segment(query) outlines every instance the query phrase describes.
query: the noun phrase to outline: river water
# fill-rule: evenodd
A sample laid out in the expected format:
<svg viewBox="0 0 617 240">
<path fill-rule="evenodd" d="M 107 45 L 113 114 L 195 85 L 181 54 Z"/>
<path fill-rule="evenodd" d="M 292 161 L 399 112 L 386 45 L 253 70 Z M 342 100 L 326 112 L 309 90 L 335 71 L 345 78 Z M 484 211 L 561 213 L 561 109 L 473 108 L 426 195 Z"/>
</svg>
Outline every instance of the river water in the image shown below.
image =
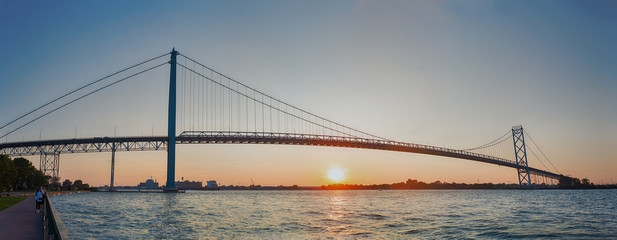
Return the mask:
<svg viewBox="0 0 617 240">
<path fill-rule="evenodd" d="M 617 239 L 617 190 L 389 190 L 385 191 L 188 191 L 184 193 L 84 193 L 50 197 L 74 239 L 290 239 L 377 239 L 401 239 L 486 238 L 493 239 L 516 238 L 567 239 Z"/>
</svg>

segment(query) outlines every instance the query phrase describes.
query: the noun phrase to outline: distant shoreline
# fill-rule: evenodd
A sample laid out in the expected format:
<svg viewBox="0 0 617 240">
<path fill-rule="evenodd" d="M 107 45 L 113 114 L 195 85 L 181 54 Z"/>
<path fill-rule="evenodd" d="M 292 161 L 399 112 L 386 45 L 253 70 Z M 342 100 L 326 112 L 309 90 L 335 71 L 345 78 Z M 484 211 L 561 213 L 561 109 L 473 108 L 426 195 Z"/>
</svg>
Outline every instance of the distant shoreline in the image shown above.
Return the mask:
<svg viewBox="0 0 617 240">
<path fill-rule="evenodd" d="M 295 185 L 291 186 L 263 187 L 258 185 L 244 186 L 220 186 L 221 190 L 408 190 L 445 189 L 449 190 L 472 189 L 617 189 L 617 184 L 609 185 L 595 185 L 586 179 L 582 181 L 569 177 L 563 176 L 557 185 L 548 185 L 544 184 L 540 185 L 525 186 L 521 186 L 517 184 L 510 184 L 500 183 L 496 184 L 490 183 L 479 183 L 469 184 L 452 182 L 452 183 L 437 181 L 429 183 L 412 179 L 403 182 L 388 184 L 374 184 L 370 185 L 356 184 L 336 184 L 324 185 L 317 187 L 304 187 Z"/>
<path fill-rule="evenodd" d="M 355 184 L 334 184 L 318 186 L 300 186 L 296 185 L 290 186 L 263 186 L 259 185 L 241 186 L 232 185 L 226 186 L 221 186 L 216 189 L 181 189 L 181 190 L 204 191 L 225 191 L 234 190 L 238 191 L 255 190 L 478 190 L 483 189 L 487 190 L 494 189 L 509 190 L 532 189 L 617 189 L 617 184 L 595 185 L 591 183 L 581 184 L 565 184 L 561 182 L 557 185 L 534 185 L 530 187 L 522 186 L 515 184 L 510 184 L 500 183 L 496 184 L 490 183 L 476 183 L 472 184 L 460 183 L 450 183 L 438 181 L 431 183 L 426 183 L 422 181 L 409 179 L 405 182 L 387 184 L 375 184 L 371 185 Z M 116 187 L 123 189 L 130 189 L 136 187 Z"/>
</svg>

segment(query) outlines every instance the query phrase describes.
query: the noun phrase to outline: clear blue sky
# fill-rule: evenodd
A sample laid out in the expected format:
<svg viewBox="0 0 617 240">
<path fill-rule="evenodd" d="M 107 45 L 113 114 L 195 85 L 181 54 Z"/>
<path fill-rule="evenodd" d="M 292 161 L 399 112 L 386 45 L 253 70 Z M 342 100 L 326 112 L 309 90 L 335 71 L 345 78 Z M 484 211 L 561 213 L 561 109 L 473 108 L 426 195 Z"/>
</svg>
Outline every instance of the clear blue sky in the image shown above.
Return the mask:
<svg viewBox="0 0 617 240">
<path fill-rule="evenodd" d="M 309 111 L 363 130 L 396 140 L 459 148 L 473 147 L 491 141 L 515 125 L 523 125 L 561 172 L 598 182 L 617 181 L 617 46 L 617 1 L 242 1 L 22 1 L 0 0 L 0 52 L 4 53 L 0 61 L 0 125 L 76 87 L 135 63 L 177 48 L 180 52 L 248 84 Z M 473 162 L 419 155 L 360 150 L 281 146 L 239 146 L 180 146 L 177 176 L 195 180 L 216 179 L 225 184 L 250 184 L 250 176 L 262 185 L 284 184 L 317 185 L 327 183 L 323 177 L 330 167 L 337 166 L 348 169 L 348 182 L 377 183 L 402 181 L 408 178 L 464 182 L 513 182 L 517 179 L 514 170 Z M 73 138 L 77 128 L 77 136 L 96 136 L 123 135 L 165 134 L 168 69 L 162 68 L 147 76 L 116 86 L 60 111 L 10 136 L 9 142 L 41 138 Z M 119 154 L 116 179 L 122 184 L 134 184 L 151 176 L 164 180 L 164 152 Z M 95 185 L 108 184 L 109 154 L 62 155 L 62 178 L 80 178 Z M 30 157 L 32 161 L 38 166 L 38 157 Z"/>
</svg>

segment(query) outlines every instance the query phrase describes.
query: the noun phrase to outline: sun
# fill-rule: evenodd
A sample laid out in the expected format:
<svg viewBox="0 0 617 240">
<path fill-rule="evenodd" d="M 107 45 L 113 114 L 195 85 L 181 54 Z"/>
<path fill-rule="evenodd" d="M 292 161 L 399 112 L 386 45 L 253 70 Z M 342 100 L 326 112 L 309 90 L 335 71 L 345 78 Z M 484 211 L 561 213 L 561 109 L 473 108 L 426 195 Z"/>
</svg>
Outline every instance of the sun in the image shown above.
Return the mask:
<svg viewBox="0 0 617 240">
<path fill-rule="evenodd" d="M 343 169 L 336 167 L 329 169 L 328 175 L 327 175 L 330 180 L 334 182 L 341 182 L 345 177 L 345 172 Z"/>
</svg>

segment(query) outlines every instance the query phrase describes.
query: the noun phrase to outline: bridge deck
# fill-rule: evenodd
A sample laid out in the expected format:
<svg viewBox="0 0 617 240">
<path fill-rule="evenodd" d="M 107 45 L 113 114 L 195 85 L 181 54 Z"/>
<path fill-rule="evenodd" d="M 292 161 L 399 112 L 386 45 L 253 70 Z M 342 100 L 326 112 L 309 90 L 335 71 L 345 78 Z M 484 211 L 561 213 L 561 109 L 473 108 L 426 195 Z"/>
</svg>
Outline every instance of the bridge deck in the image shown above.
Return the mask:
<svg viewBox="0 0 617 240">
<path fill-rule="evenodd" d="M 278 144 L 324 146 L 384 150 L 424 154 L 448 157 L 471 160 L 519 169 L 525 168 L 510 160 L 467 151 L 427 145 L 408 143 L 387 140 L 337 136 L 287 133 L 252 132 L 199 131 L 189 131 L 177 136 L 176 140 L 178 144 L 210 144 L 215 143 L 238 144 Z M 15 156 L 28 155 L 77 153 L 119 151 L 147 151 L 167 149 L 167 136 L 152 136 L 150 137 L 114 137 L 50 140 L 4 143 L 0 145 L 0 154 Z M 529 171 L 533 174 L 558 179 L 560 175 L 551 172 L 529 167 Z"/>
</svg>

